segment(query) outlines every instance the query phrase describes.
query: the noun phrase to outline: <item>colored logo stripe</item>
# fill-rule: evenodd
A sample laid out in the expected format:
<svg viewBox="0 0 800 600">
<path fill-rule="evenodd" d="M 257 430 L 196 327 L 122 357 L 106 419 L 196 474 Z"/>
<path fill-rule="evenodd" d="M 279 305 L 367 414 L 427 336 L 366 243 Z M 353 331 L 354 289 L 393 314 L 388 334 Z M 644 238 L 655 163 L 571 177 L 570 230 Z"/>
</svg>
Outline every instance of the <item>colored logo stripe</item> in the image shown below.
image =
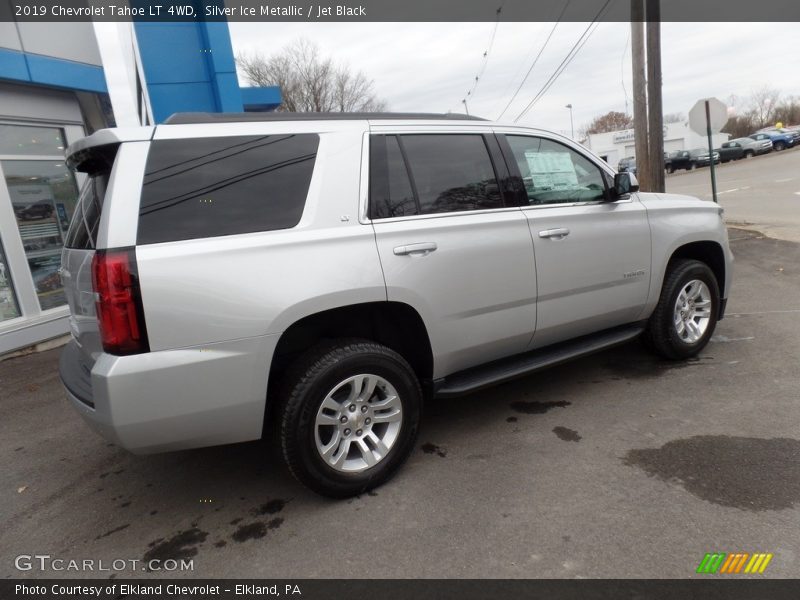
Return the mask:
<svg viewBox="0 0 800 600">
<path fill-rule="evenodd" d="M 738 574 L 743 572 L 749 574 L 763 573 L 774 556 L 772 553 L 756 553 L 751 555 L 748 553 L 729 553 L 718 552 L 714 553 L 706 553 L 703 559 L 697 569 L 696 573 L 714 574 L 718 572 L 721 574 Z"/>
</svg>

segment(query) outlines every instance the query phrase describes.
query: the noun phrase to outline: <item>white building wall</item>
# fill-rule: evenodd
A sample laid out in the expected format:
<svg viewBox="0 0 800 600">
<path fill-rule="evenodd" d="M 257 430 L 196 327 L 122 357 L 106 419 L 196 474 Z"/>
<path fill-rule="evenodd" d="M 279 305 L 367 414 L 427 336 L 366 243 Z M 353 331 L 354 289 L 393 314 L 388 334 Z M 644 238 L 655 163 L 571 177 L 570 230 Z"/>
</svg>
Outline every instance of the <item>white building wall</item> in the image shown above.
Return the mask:
<svg viewBox="0 0 800 600">
<path fill-rule="evenodd" d="M 615 169 L 620 159 L 627 157 L 635 157 L 634 129 L 596 134 L 591 134 L 585 145 L 595 153 L 604 158 Z M 707 147 L 707 137 L 694 132 L 689 128 L 688 122 L 667 124 L 664 128 L 664 146 L 666 153 L 678 150 L 688 150 Z M 721 144 L 729 139 L 730 135 L 721 133 L 712 135 L 712 140 L 715 148 L 718 148 Z"/>
</svg>

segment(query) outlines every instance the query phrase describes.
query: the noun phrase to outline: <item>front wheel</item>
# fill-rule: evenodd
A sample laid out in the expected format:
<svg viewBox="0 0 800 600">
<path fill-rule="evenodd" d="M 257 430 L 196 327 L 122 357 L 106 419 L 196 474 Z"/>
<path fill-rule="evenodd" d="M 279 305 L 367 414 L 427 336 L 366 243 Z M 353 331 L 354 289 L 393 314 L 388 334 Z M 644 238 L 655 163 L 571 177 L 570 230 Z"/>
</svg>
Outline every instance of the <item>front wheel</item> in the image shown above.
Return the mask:
<svg viewBox="0 0 800 600">
<path fill-rule="evenodd" d="M 658 304 L 648 323 L 644 336 L 648 346 L 663 357 L 674 360 L 689 358 L 697 354 L 706 346 L 714 331 L 719 314 L 720 300 L 719 285 L 713 272 L 705 263 L 695 260 L 680 259 L 671 263 L 666 274 Z"/>
<path fill-rule="evenodd" d="M 422 406 L 422 392 L 415 373 L 403 357 L 387 347 L 366 340 L 344 340 L 317 347 L 298 360 L 287 375 L 283 388 L 284 405 L 281 420 L 281 444 L 285 460 L 292 474 L 309 489 L 326 496 L 344 498 L 365 492 L 388 480 L 408 457 L 414 447 Z"/>
<path fill-rule="evenodd" d="M 778 142 L 774 144 L 774 147 L 776 151 L 781 151 L 785 149 L 785 144 L 782 142 Z"/>
</svg>

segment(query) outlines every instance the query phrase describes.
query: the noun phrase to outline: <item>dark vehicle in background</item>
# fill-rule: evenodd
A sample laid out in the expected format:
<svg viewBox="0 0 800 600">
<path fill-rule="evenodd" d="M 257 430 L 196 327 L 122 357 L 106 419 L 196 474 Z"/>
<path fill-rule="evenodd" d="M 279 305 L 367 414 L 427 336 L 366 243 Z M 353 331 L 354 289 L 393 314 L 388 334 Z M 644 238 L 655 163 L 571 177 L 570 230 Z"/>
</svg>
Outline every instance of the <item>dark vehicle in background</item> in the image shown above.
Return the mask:
<svg viewBox="0 0 800 600">
<path fill-rule="evenodd" d="M 625 157 L 620 160 L 618 164 L 618 172 L 629 172 L 635 174 L 637 173 L 637 170 L 635 157 Z"/>
<path fill-rule="evenodd" d="M 722 144 L 720 148 L 714 150 L 719 153 L 721 162 L 726 163 L 733 160 L 738 160 L 745 157 L 745 151 L 741 143 L 734 141 L 729 141 Z"/>
<path fill-rule="evenodd" d="M 771 140 L 774 150 L 780 151 L 793 146 L 795 144 L 795 140 L 794 136 L 788 133 L 783 133 L 777 130 L 765 131 L 750 135 L 749 137 L 756 141 Z"/>
<path fill-rule="evenodd" d="M 20 220 L 43 219 L 50 218 L 54 212 L 54 207 L 51 201 L 44 200 L 22 207 L 14 207 L 15 216 Z"/>
<path fill-rule="evenodd" d="M 669 153 L 665 160 L 665 168 L 669 173 L 673 173 L 677 170 L 683 169 L 690 170 L 691 158 L 689 151 L 681 150 Z"/>
<path fill-rule="evenodd" d="M 690 168 L 694 168 L 700 166 L 709 166 L 711 159 L 709 155 L 709 150 L 701 148 L 696 148 L 689 152 L 691 157 L 692 165 Z M 720 161 L 720 155 L 716 150 L 713 154 L 713 158 L 714 164 L 718 164 Z"/>
<path fill-rule="evenodd" d="M 672 152 L 665 161 L 665 167 L 669 173 L 673 173 L 677 170 L 683 169 L 688 170 L 692 170 L 700 166 L 708 166 L 710 162 L 708 150 L 697 148 L 689 151 L 681 150 Z M 720 162 L 720 156 L 719 152 L 715 151 L 713 157 L 715 165 Z"/>
</svg>

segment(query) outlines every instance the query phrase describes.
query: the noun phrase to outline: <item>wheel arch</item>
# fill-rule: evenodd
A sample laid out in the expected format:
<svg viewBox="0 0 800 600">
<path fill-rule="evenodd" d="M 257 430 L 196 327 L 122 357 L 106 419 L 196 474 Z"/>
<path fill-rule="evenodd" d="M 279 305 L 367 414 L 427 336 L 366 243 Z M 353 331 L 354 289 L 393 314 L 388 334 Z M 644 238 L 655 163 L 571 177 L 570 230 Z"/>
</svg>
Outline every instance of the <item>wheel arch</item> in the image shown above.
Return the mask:
<svg viewBox="0 0 800 600">
<path fill-rule="evenodd" d="M 323 340 L 342 338 L 362 338 L 382 344 L 399 353 L 410 365 L 421 382 L 423 390 L 428 390 L 433 373 L 433 355 L 430 339 L 424 321 L 418 312 L 408 304 L 389 301 L 377 301 L 341 306 L 306 315 L 293 323 L 281 334 L 270 364 L 268 394 L 274 394 L 286 367 L 305 351 Z"/>
<path fill-rule="evenodd" d="M 708 265 L 714 274 L 718 284 L 721 297 L 726 287 L 726 271 L 725 254 L 722 247 L 718 242 L 709 240 L 703 240 L 686 243 L 676 248 L 671 255 L 667 263 L 667 269 L 676 259 L 691 259 L 698 260 Z"/>
</svg>

